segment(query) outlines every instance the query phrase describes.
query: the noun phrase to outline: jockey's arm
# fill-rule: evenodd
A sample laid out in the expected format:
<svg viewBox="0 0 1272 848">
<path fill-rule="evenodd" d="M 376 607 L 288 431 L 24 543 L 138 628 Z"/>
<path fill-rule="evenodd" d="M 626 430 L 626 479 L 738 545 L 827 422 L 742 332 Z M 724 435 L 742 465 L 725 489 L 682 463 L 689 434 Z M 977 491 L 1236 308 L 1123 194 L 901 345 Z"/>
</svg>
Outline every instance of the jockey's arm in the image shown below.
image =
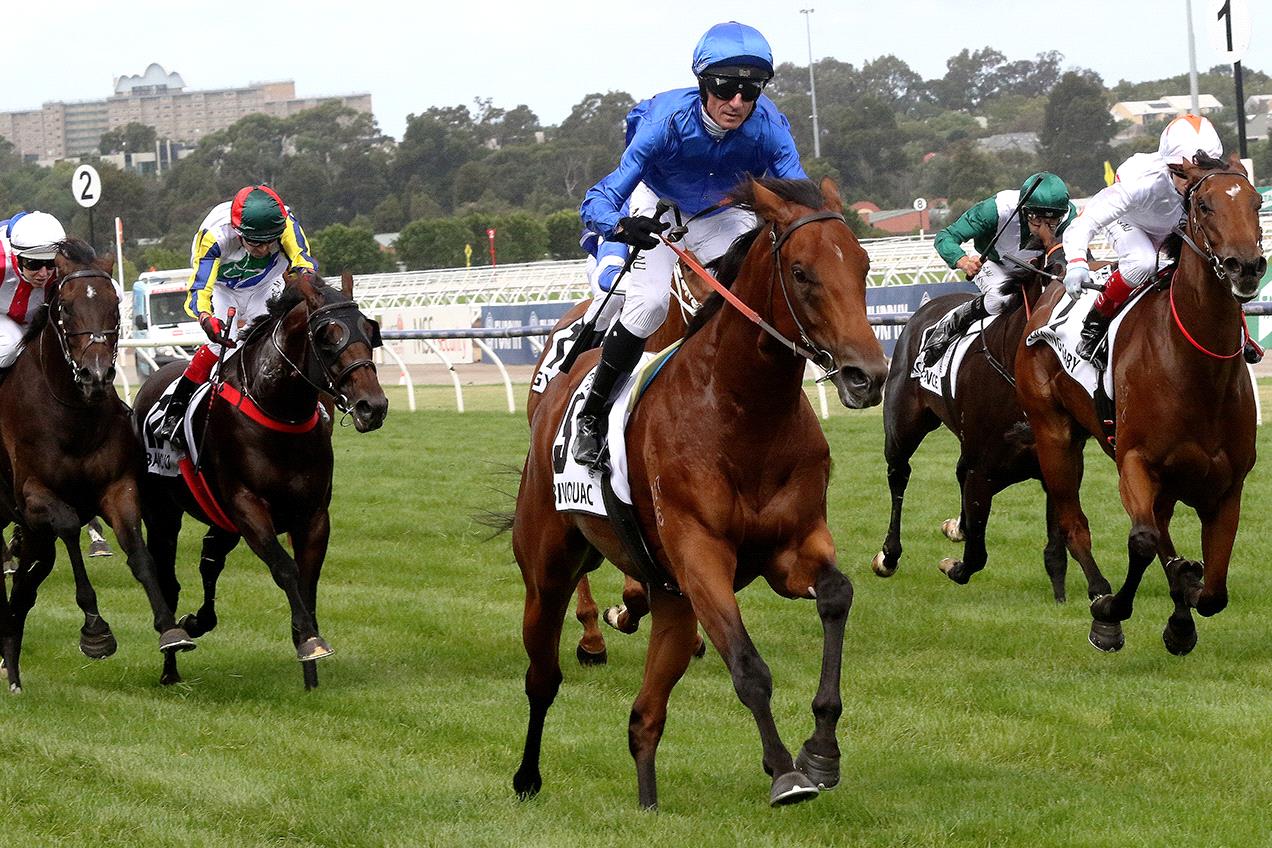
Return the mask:
<svg viewBox="0 0 1272 848">
<path fill-rule="evenodd" d="M 280 238 L 280 248 L 287 258 L 291 270 L 308 270 L 317 272 L 317 264 L 308 253 L 309 247 L 304 231 L 297 220 L 289 210 L 283 234 Z"/>
<path fill-rule="evenodd" d="M 785 115 L 778 113 L 772 124 L 772 152 L 768 171 L 772 176 L 782 179 L 809 179 L 802 166 L 801 161 Z"/>
<path fill-rule="evenodd" d="M 1085 263 L 1090 244 L 1096 234 L 1126 213 L 1134 203 L 1125 183 L 1116 182 L 1099 192 L 1087 203 L 1082 213 L 1070 222 L 1064 231 L 1062 242 L 1070 264 L 1077 262 Z"/>
<path fill-rule="evenodd" d="M 617 168 L 588 190 L 580 209 L 580 216 L 585 227 L 599 233 L 608 240 L 612 237 L 623 214 L 621 210 L 638 184 L 643 178 L 650 162 L 663 155 L 664 141 L 664 125 L 658 122 L 644 122 L 639 128 L 624 152 Z"/>
<path fill-rule="evenodd" d="M 990 197 L 978 203 L 969 209 L 954 222 L 941 230 L 934 239 L 934 248 L 950 268 L 954 269 L 958 267 L 958 263 L 967 256 L 962 247 L 963 242 L 971 241 L 983 244 L 988 242 L 996 234 L 998 226 L 998 215 L 996 197 Z"/>
<path fill-rule="evenodd" d="M 192 317 L 197 319 L 201 313 L 209 313 L 213 311 L 212 297 L 214 285 L 219 270 L 222 248 L 212 230 L 202 230 L 195 242 L 192 259 L 194 268 L 188 284 L 188 294 L 184 304 L 185 312 Z"/>
</svg>

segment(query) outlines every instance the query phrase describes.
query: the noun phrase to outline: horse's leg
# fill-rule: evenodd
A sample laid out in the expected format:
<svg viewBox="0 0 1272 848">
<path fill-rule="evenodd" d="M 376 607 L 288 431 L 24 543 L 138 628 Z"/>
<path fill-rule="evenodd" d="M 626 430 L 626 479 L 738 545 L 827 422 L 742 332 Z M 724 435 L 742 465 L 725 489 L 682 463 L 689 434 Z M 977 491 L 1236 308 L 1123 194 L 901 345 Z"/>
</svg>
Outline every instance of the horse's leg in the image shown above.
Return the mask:
<svg viewBox="0 0 1272 848">
<path fill-rule="evenodd" d="M 292 534 L 293 548 L 299 572 L 299 580 L 302 597 L 313 619 L 315 628 L 318 627 L 316 611 L 317 588 L 329 541 L 330 525 L 328 509 L 322 509 L 314 514 L 307 525 L 294 529 Z M 309 660 L 301 663 L 305 690 L 312 690 L 318 686 L 316 662 Z M 301 650 L 301 634 L 293 628 L 293 636 L 299 652 Z"/>
<path fill-rule="evenodd" d="M 1064 603 L 1067 599 L 1065 583 L 1068 563 L 1068 556 L 1064 540 L 1057 518 L 1057 512 L 1052 497 L 1043 485 L 1046 504 L 1047 543 L 1043 551 L 1044 567 L 1052 586 L 1055 603 Z"/>
<path fill-rule="evenodd" d="M 562 679 L 559 657 L 560 637 L 570 599 L 578 582 L 581 564 L 590 546 L 576 528 L 567 525 L 563 516 L 555 513 L 543 521 L 531 520 L 519 514 L 513 528 L 513 548 L 526 588 L 522 638 L 529 662 L 525 680 L 525 690 L 529 706 L 527 730 L 521 763 L 513 778 L 513 789 L 523 801 L 540 792 L 542 781 L 539 765 L 543 730 L 547 713 L 558 692 Z M 524 483 L 519 500 L 527 497 Z M 520 504 L 521 511 L 530 508 Z"/>
<path fill-rule="evenodd" d="M 599 627 L 599 609 L 592 594 L 588 577 L 585 573 L 578 581 L 575 615 L 582 626 L 584 631 L 576 648 L 576 657 L 581 666 L 604 665 L 607 661 L 607 651 L 604 637 Z M 584 565 L 585 572 L 595 570 L 601 560 L 599 552 L 589 553 Z"/>
<path fill-rule="evenodd" d="M 662 590 L 652 590 L 649 601 L 653 615 L 642 685 L 631 711 L 628 730 L 629 748 L 636 765 L 639 801 L 642 808 L 650 810 L 657 808 L 656 751 L 664 730 L 670 693 L 687 668 L 696 644 L 697 622 L 691 605 L 684 597 L 672 595 Z"/>
<path fill-rule="evenodd" d="M 1128 569 L 1126 579 L 1116 593 L 1098 598 L 1090 604 L 1093 621 L 1115 623 L 1127 620 L 1132 616 L 1134 598 L 1147 567 L 1157 555 L 1160 536 L 1156 522 L 1155 507 L 1159 491 L 1159 484 L 1140 451 L 1131 450 L 1121 457 L 1119 464 L 1119 488 L 1123 504 L 1132 524 L 1128 540 Z"/>
<path fill-rule="evenodd" d="M 983 569 L 987 560 L 985 537 L 987 522 L 995 489 L 978 462 L 964 458 L 960 462 L 961 510 L 959 524 L 965 543 L 962 561 L 947 557 L 940 562 L 939 569 L 957 584 L 965 585 L 973 574 Z"/>
<path fill-rule="evenodd" d="M 298 565 L 278 541 L 278 532 L 272 520 L 268 506 L 258 496 L 241 489 L 233 498 L 234 512 L 239 530 L 251 549 L 267 566 L 275 582 L 283 591 L 289 603 L 293 636 L 297 641 L 297 659 L 301 661 L 321 659 L 335 652 L 319 634 L 313 617 L 306 605 L 300 587 Z"/>
<path fill-rule="evenodd" d="M 684 570 L 682 589 L 693 605 L 694 612 L 728 667 L 738 698 L 751 711 L 759 732 L 763 751 L 763 768 L 773 779 L 770 797 L 771 804 L 797 802 L 816 795 L 817 787 L 795 768 L 792 756 L 781 740 L 771 710 L 772 674 L 746 631 L 732 586 L 736 569 L 736 551 L 703 527 L 691 525 L 682 528 L 665 527 L 660 533 L 672 562 L 689 564 Z"/>
<path fill-rule="evenodd" d="M 34 605 L 39 587 L 52 570 L 55 556 L 55 536 L 46 532 L 38 532 L 28 527 L 21 532 L 21 543 L 17 552 L 19 563 L 13 578 L 12 591 L 9 602 L 9 630 L 3 641 L 4 663 L 11 693 L 17 694 L 21 692 L 20 670 L 20 656 L 26 619 L 29 612 Z"/>
<path fill-rule="evenodd" d="M 152 610 L 154 629 L 160 634 L 159 649 L 166 653 L 193 649 L 195 644 L 186 632 L 177 625 L 173 611 L 159 577 L 157 568 L 141 532 L 141 513 L 134 480 L 120 480 L 108 486 L 99 504 L 102 515 L 115 532 L 117 543 L 125 553 L 130 570 L 145 591 Z M 78 545 L 78 529 L 67 543 L 73 566 L 77 559 L 82 563 Z"/>
<path fill-rule="evenodd" d="M 903 501 L 911 473 L 910 460 L 927 434 L 939 425 L 939 419 L 923 406 L 915 391 L 908 387 L 900 391 L 890 392 L 885 397 L 885 441 L 884 452 L 888 470 L 887 474 L 891 501 L 891 514 L 888 532 L 881 550 L 872 561 L 872 570 L 880 577 L 890 577 L 895 573 L 903 550 L 901 536 Z"/>
<path fill-rule="evenodd" d="M 638 631 L 640 620 L 651 611 L 644 585 L 628 575 L 624 575 L 624 586 L 622 592 L 623 603 L 606 609 L 604 615 L 605 622 L 620 632 L 630 635 Z"/>
<path fill-rule="evenodd" d="M 1228 602 L 1226 580 L 1240 515 L 1242 486 L 1238 485 L 1228 493 L 1215 510 L 1200 516 L 1202 524 L 1202 552 L 1204 563 L 1204 583 L 1198 595 L 1191 599 L 1198 613 L 1204 616 L 1211 616 L 1223 610 Z"/>
<path fill-rule="evenodd" d="M 237 534 L 214 526 L 208 529 L 202 540 L 199 567 L 203 595 L 200 607 L 197 612 L 184 615 L 181 620 L 193 636 L 200 636 L 212 631 L 219 624 L 215 605 L 217 583 L 224 568 L 227 556 L 237 545 L 242 537 Z"/>
</svg>

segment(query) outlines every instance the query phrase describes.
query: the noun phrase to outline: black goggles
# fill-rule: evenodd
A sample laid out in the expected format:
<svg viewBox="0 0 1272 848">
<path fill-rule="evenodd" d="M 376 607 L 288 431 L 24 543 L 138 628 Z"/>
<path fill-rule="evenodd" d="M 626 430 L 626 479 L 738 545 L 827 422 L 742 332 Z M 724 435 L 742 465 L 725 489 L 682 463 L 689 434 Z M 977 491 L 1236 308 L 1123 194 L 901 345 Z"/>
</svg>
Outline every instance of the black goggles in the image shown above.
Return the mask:
<svg viewBox="0 0 1272 848">
<path fill-rule="evenodd" d="M 735 77 L 718 76 L 708 74 L 701 77 L 703 83 L 710 94 L 718 99 L 729 101 L 739 94 L 744 102 L 753 102 L 757 100 L 763 90 L 766 80 L 754 80 Z"/>
<path fill-rule="evenodd" d="M 1025 209 L 1026 219 L 1034 221 L 1058 221 L 1063 217 L 1064 213 L 1056 210 L 1040 209 Z"/>
<path fill-rule="evenodd" d="M 44 269 L 53 269 L 57 266 L 55 259 L 39 259 L 35 258 L 19 257 L 19 262 L 22 268 L 29 271 L 36 271 Z"/>
</svg>

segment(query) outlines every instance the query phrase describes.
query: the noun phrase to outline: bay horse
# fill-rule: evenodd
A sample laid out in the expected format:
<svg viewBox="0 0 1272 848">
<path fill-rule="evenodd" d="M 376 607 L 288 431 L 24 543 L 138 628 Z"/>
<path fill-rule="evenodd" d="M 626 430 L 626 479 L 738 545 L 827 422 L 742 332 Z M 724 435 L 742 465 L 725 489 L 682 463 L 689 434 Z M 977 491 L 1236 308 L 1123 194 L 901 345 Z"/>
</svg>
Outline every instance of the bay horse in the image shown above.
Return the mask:
<svg viewBox="0 0 1272 848">
<path fill-rule="evenodd" d="M 187 633 L 177 625 L 143 538 L 139 486 L 144 467 L 143 453 L 134 436 L 128 410 L 113 388 L 120 318 L 119 301 L 111 276 L 112 258 L 98 259 L 87 243 L 71 237 L 57 245 L 58 282 L 25 334 L 24 348 L 0 384 L 0 522 L 21 526 L 17 571 L 13 577 L 12 597 L 6 597 L 0 580 L 0 633 L 10 692 L 21 692 L 20 655 L 26 619 L 35 602 L 38 588 L 54 567 L 56 541 L 60 539 L 67 551 L 75 581 L 77 603 L 84 615 L 79 648 L 89 658 L 100 659 L 112 655 L 118 645 L 108 624 L 101 616 L 79 545 L 81 526 L 100 514 L 112 528 L 133 574 L 145 589 L 164 656 L 195 647 Z"/>
<path fill-rule="evenodd" d="M 378 326 L 361 313 L 351 294 L 351 277 L 346 275 L 344 293 L 314 275 L 301 272 L 287 274 L 283 291 L 270 301 L 270 310 L 245 329 L 234 352 L 225 358 L 220 385 L 202 399 L 193 414 L 194 438 L 204 445 L 199 464 L 214 503 L 197 500 L 183 479 L 147 473 L 143 499 L 149 541 L 170 605 L 176 609 L 180 587 L 174 567 L 182 516 L 187 513 L 210 526 L 203 540 L 199 567 L 204 593 L 200 610 L 181 619 L 194 638 L 216 627 L 215 588 L 227 555 L 242 538 L 267 567 L 289 603 L 293 639 L 307 690 L 319 685 L 314 661 L 331 655 L 332 649 L 319 633 L 316 615 L 317 586 L 328 543 L 333 464 L 331 423 L 316 411 L 321 396 L 328 395 L 351 416 L 359 433 L 380 428 L 389 407 L 371 358 L 379 339 Z M 155 372 L 137 393 L 135 416 L 139 427 L 168 384 L 180 376 L 183 363 L 174 363 Z M 166 655 L 160 682 L 170 684 L 181 681 L 174 656 Z M 291 538 L 294 558 L 276 538 L 285 533 Z"/>
<path fill-rule="evenodd" d="M 884 393 L 884 448 L 891 499 L 890 525 L 883 546 L 871 564 L 876 575 L 890 578 L 898 568 L 902 552 L 901 531 L 903 503 L 911 472 L 910 459 L 928 434 L 944 424 L 959 440 L 960 450 L 956 473 L 961 495 L 960 517 L 943 522 L 942 531 L 952 542 L 965 541 L 963 559 L 944 558 L 939 569 L 957 584 L 964 584 L 987 563 L 985 535 L 994 496 L 1005 488 L 1028 479 L 1042 479 L 1028 423 L 1017 399 L 1014 371 L 1017 348 L 1032 307 L 1042 294 L 1044 276 L 1027 267 L 1012 275 L 1019 287 L 1016 306 L 985 327 L 962 359 L 956 377 L 957 394 L 952 398 L 927 390 L 912 373 L 923 342 L 923 331 L 940 321 L 951 308 L 972 298 L 968 293 L 941 296 L 920 307 L 906 323 L 892 358 Z M 1066 601 L 1067 556 L 1049 496 L 1046 509 L 1047 540 L 1042 559 L 1057 603 Z M 1064 254 L 1052 228 L 1044 224 L 1038 228 L 1045 274 L 1058 275 L 1064 271 Z"/>
<path fill-rule="evenodd" d="M 711 291 L 709 285 L 682 261 L 678 261 L 679 275 L 673 279 L 672 303 L 663 324 L 646 341 L 645 352 L 657 353 L 681 339 L 694 312 Z M 575 616 L 584 629 L 576 648 L 576 658 L 582 666 L 602 665 L 607 662 L 606 642 L 599 626 L 600 610 L 593 596 L 588 575 L 580 576 L 577 588 Z M 622 592 L 623 603 L 606 609 L 607 620 L 619 631 L 630 634 L 636 632 L 640 618 L 649 612 L 643 585 L 626 575 Z M 588 298 L 576 304 L 559 319 L 550 332 L 549 339 L 584 316 L 594 300 Z M 527 399 L 527 419 L 531 426 L 543 393 L 531 389 Z M 565 355 L 568 351 L 553 351 L 546 344 L 537 359 L 533 373 L 537 374 L 549 355 Z M 705 644 L 699 635 L 699 648 L 694 654 L 699 657 L 705 654 Z"/>
<path fill-rule="evenodd" d="M 1090 641 L 1098 650 L 1115 651 L 1124 645 L 1121 622 L 1131 617 L 1134 595 L 1150 561 L 1157 555 L 1163 564 L 1174 607 L 1162 634 L 1165 647 L 1175 655 L 1187 654 L 1198 639 L 1191 609 L 1206 617 L 1222 611 L 1228 600 L 1226 580 L 1240 513 L 1243 484 L 1255 461 L 1255 405 L 1251 382 L 1241 355 L 1246 332 L 1241 304 L 1256 296 L 1267 262 L 1262 252 L 1258 212 L 1261 200 L 1235 158 L 1227 163 L 1200 156 L 1200 164 L 1170 165 L 1173 174 L 1186 178 L 1185 216 L 1178 265 L 1165 289 L 1150 289 L 1122 320 L 1111 359 L 1116 436 L 1110 445 L 1090 396 L 1064 372 L 1049 344 L 1022 345 L 1015 364 L 1020 397 L 1035 434 L 1040 463 L 1069 551 L 1087 572 L 1101 576 L 1092 555 L 1089 525 L 1079 500 L 1083 444 L 1092 434 L 1117 465 L 1121 500 L 1131 520 L 1127 579 L 1115 594 L 1109 587 L 1092 600 Z M 1201 522 L 1202 562 L 1179 557 L 1168 527 L 1178 502 L 1194 508 Z M 1049 321 L 1065 292 L 1052 285 L 1029 324 L 1030 332 Z"/>
<path fill-rule="evenodd" d="M 831 455 L 821 427 L 803 391 L 804 359 L 792 354 L 795 336 L 837 365 L 833 377 L 842 404 L 854 409 L 878 404 L 887 362 L 865 315 L 865 284 L 869 259 L 842 218 L 842 203 L 835 183 L 762 179 L 740 185 L 731 200 L 756 212 L 761 225 L 734 244 L 720 270 L 735 294 L 784 340 L 779 341 L 714 295 L 694 319 L 678 352 L 668 360 L 631 417 L 627 434 L 632 502 L 655 561 L 678 591 L 652 585 L 647 596 L 653 617 L 643 684 L 631 712 L 628 737 L 637 772 L 639 802 L 644 809 L 657 807 L 655 754 L 666 720 L 668 696 L 690 662 L 699 621 L 724 660 L 741 702 L 751 711 L 759 730 L 772 805 L 806 800 L 839 780 L 839 749 L 834 730 L 843 707 L 840 691 L 843 633 L 852 598 L 851 582 L 836 566 L 835 547 L 825 519 Z M 522 639 L 530 661 L 524 688 L 530 705 L 525 746 L 512 786 L 521 798 L 534 796 L 543 785 L 539 765 L 544 721 L 562 680 L 558 650 L 565 611 L 580 575 L 607 558 L 630 576 L 641 574 L 607 519 L 554 510 L 552 444 L 570 398 L 597 359 L 595 352 L 585 355 L 568 378 L 551 382 L 537 412 L 512 524 L 514 552 L 526 586 Z M 816 728 L 795 761 L 779 736 L 771 710 L 772 676 L 746 631 L 734 593 L 760 576 L 783 597 L 814 599 L 823 627 L 821 677 L 812 708 Z M 735 256 L 736 278 L 723 268 Z"/>
</svg>

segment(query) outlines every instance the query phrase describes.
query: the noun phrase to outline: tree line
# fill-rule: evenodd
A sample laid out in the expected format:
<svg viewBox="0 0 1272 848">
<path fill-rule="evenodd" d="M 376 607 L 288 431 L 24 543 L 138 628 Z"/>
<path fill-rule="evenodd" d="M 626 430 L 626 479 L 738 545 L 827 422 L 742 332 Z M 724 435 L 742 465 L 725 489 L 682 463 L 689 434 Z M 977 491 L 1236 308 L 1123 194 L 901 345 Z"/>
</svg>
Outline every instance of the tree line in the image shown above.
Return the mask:
<svg viewBox="0 0 1272 848">
<path fill-rule="evenodd" d="M 490 263 L 486 230 L 495 229 L 498 262 L 579 257 L 577 208 L 586 189 L 615 167 L 622 150 L 624 117 L 637 100 L 626 91 L 586 94 L 559 125 L 545 126 L 527 104 L 504 110 L 488 99 L 410 114 L 400 143 L 382 134 L 372 116 L 331 104 L 283 118 L 255 114 L 201 140 L 195 150 L 158 177 L 140 175 L 99 161 L 103 198 L 94 211 L 98 246 L 105 246 L 114 215 L 125 220 L 126 258 L 134 267 L 185 267 L 193 233 L 208 210 L 248 183 L 267 182 L 296 210 L 325 269 L 358 272 L 463 266 L 468 244 L 473 265 Z M 789 118 L 809 176 L 836 178 L 847 201 L 869 200 L 884 208 L 907 206 L 914 197 L 948 198 L 952 214 L 1042 168 L 1062 175 L 1078 197 L 1102 187 L 1104 164 L 1156 146 L 1154 133 L 1114 147 L 1115 124 L 1107 109 L 1117 100 L 1149 98 L 1188 91 L 1187 77 L 1108 86 L 1089 69 L 1062 70 L 1063 56 L 1052 50 L 1018 61 L 988 47 L 951 56 L 942 77 L 926 80 L 896 56 L 884 56 L 859 66 L 826 58 L 815 65 L 822 158 L 814 160 L 807 65 L 781 64 L 766 92 Z M 50 210 L 78 234 L 88 234 L 88 215 L 74 203 L 68 189 L 74 162 L 43 168 L 21 161 L 8 142 L 0 138 L 0 218 L 21 208 Z M 102 136 L 101 153 L 154 148 L 154 129 L 131 124 Z M 1036 132 L 1038 150 L 987 150 L 977 142 L 989 135 Z M 1221 65 L 1201 76 L 1201 90 L 1233 102 L 1231 70 Z M 1272 139 L 1252 139 L 1256 175 L 1272 176 Z M 1231 106 L 1213 118 L 1228 151 L 1237 147 Z M 1272 77 L 1245 68 L 1245 95 L 1272 93 Z M 393 257 L 380 250 L 371 233 L 400 232 Z M 869 229 L 854 219 L 859 234 L 870 235 Z"/>
</svg>

